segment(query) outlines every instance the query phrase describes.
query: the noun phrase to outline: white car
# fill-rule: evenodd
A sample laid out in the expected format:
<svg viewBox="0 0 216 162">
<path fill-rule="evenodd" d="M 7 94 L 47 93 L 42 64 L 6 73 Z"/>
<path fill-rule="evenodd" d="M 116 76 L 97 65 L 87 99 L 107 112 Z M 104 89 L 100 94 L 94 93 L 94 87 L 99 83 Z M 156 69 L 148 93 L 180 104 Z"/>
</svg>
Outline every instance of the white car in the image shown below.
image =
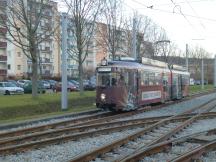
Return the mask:
<svg viewBox="0 0 216 162">
<path fill-rule="evenodd" d="M 20 87 L 18 87 L 14 84 L 9 82 L 0 82 L 0 94 L 8 95 L 15 94 L 24 94 L 24 89 Z"/>
<path fill-rule="evenodd" d="M 18 80 L 17 83 L 21 86 L 19 87 L 23 87 L 26 82 L 30 82 L 30 80 Z"/>
</svg>

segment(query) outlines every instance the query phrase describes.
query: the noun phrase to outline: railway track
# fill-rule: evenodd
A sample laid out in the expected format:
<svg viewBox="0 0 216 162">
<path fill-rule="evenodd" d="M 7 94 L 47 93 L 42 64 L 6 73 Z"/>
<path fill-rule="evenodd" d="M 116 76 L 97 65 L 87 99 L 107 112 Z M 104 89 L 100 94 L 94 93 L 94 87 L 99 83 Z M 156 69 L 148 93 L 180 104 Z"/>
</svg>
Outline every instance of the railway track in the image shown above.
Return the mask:
<svg viewBox="0 0 216 162">
<path fill-rule="evenodd" d="M 36 126 L 32 126 L 27 128 L 23 128 L 15 130 L 11 130 L 3 132 L 0 132 L 0 139 L 16 136 L 19 136 L 34 133 L 48 130 L 53 129 L 55 129 L 75 126 L 86 125 L 103 122 L 105 120 L 112 120 L 116 118 L 120 118 L 134 115 L 147 111 L 155 110 L 160 109 L 169 105 L 170 105 L 182 102 L 187 100 L 214 92 L 215 91 L 210 91 L 202 93 L 194 94 L 193 94 L 190 96 L 181 100 L 178 100 L 174 102 L 173 101 L 163 104 L 164 105 L 149 106 L 142 108 L 133 112 L 129 112 L 121 114 L 119 114 L 115 112 L 108 112 L 97 114 L 93 114 L 85 117 L 81 117 L 76 119 L 69 119 L 64 121 L 56 122 L 48 124 Z"/>
<path fill-rule="evenodd" d="M 142 162 L 146 161 L 150 162 L 159 161 L 163 162 L 167 161 L 174 162 L 180 162 L 185 161 L 183 162 L 192 161 L 197 161 L 201 162 L 205 161 L 207 162 L 211 161 L 215 161 L 215 157 L 216 141 L 216 129 L 212 129 L 207 131 L 196 133 L 186 136 L 178 138 L 164 142 L 148 147 L 145 149 L 135 153 L 136 154 L 132 155 L 126 159 L 124 159 L 124 162 L 133 162 L 138 161 Z M 213 151 L 213 160 L 211 154 Z"/>
<path fill-rule="evenodd" d="M 92 115 L 85 117 L 58 122 L 44 125 L 37 126 L 21 129 L 10 131 L 8 131 L 0 133 L 0 139 L 19 136 L 24 135 L 50 130 L 54 130 L 64 128 L 72 127 L 76 127 L 84 125 L 88 125 L 98 123 L 104 122 L 104 121 L 108 122 L 112 120 L 130 116 L 138 114 L 143 112 L 153 110 L 151 109 L 156 109 L 160 108 L 160 106 L 156 106 L 153 108 L 152 108 L 149 106 L 147 106 L 135 111 L 128 112 L 122 113 L 121 114 L 113 112 L 109 112 L 101 114 Z"/>
<path fill-rule="evenodd" d="M 5 132 L 0 134 L 0 154 L 3 155 L 26 151 L 30 149 L 37 148 L 52 144 L 55 144 L 72 140 L 78 140 L 78 139 L 97 135 L 98 134 L 110 133 L 127 129 L 133 129 L 139 127 L 143 129 L 149 129 L 151 126 L 161 122 L 162 121 L 170 122 L 170 125 L 174 125 L 170 127 L 175 128 L 176 124 L 178 125 L 183 122 L 197 115 L 197 113 L 189 114 L 197 109 L 200 109 L 207 105 L 212 104 L 212 100 L 207 103 L 183 113 L 184 114 L 174 117 L 170 116 L 156 117 L 152 118 L 138 119 L 123 121 L 114 121 L 117 119 L 133 115 L 138 114 L 138 113 L 160 108 L 161 106 L 150 107 L 146 107 L 142 109 L 136 111 L 119 114 L 113 114 L 111 113 L 107 115 L 103 114 L 102 116 L 98 115 L 93 115 L 89 117 L 91 118 L 86 117 L 52 124 L 44 126 L 35 127 L 23 129 L 22 130 Z M 215 117 L 216 113 L 206 113 L 199 117 L 205 118 L 210 116 Z"/>
<path fill-rule="evenodd" d="M 206 110 L 204 110 L 196 115 L 182 121 L 174 121 L 172 120 L 179 116 L 172 116 L 168 118 L 161 120 L 158 122 L 148 127 L 138 131 L 133 134 L 119 140 L 113 142 L 107 145 L 100 148 L 94 150 L 85 154 L 79 155 L 70 160 L 72 161 L 70 162 L 77 162 L 82 161 L 82 162 L 94 160 L 95 159 L 101 161 L 101 160 L 108 161 L 124 161 L 129 157 L 134 154 L 138 151 L 146 148 L 147 147 L 154 145 L 168 139 L 185 128 L 186 127 L 194 122 L 199 119 L 201 115 L 205 112 L 207 112 L 215 108 L 216 104 L 216 101 L 213 100 L 207 104 L 202 108 Z M 195 111 L 193 110 L 195 109 L 188 111 L 181 114 L 182 115 L 191 111 Z"/>
</svg>

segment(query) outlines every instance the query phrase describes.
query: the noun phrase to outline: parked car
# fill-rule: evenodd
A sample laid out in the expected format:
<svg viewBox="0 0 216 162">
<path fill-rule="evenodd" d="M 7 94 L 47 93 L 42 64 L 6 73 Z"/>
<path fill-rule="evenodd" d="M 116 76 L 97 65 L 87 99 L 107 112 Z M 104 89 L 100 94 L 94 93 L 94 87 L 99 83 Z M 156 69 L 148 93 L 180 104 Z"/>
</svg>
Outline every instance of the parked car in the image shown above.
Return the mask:
<svg viewBox="0 0 216 162">
<path fill-rule="evenodd" d="M 195 80 L 194 83 L 196 85 L 201 85 L 202 83 L 202 81 L 200 80 Z M 208 83 L 208 81 L 206 80 L 204 80 L 204 85 L 207 85 Z"/>
<path fill-rule="evenodd" d="M 194 83 L 196 85 L 200 85 L 201 83 L 201 81 L 199 80 L 195 80 Z"/>
<path fill-rule="evenodd" d="M 77 85 L 72 84 L 74 83 L 68 82 L 67 89 L 69 92 L 76 91 L 80 90 L 75 86 Z M 62 91 L 61 90 L 62 84 L 63 83 L 60 82 L 56 83 L 55 88 L 54 86 L 53 91 L 58 92 Z"/>
<path fill-rule="evenodd" d="M 84 90 L 88 90 L 91 91 L 96 89 L 96 85 L 90 82 L 92 81 L 89 80 L 84 80 L 83 82 L 83 86 Z"/>
<path fill-rule="evenodd" d="M 69 80 L 69 82 L 70 82 L 76 86 L 78 90 L 79 88 L 79 82 L 75 80 Z"/>
<path fill-rule="evenodd" d="M 57 82 L 58 81 L 52 80 L 45 80 L 50 83 L 50 89 L 54 89 L 53 88 Z"/>
<path fill-rule="evenodd" d="M 24 91 L 24 93 L 32 93 L 32 82 L 30 81 L 31 82 L 27 82 L 23 85 Z M 45 88 L 41 82 L 38 82 L 38 93 L 46 93 L 46 89 Z"/>
<path fill-rule="evenodd" d="M 26 82 L 32 82 L 29 80 L 18 80 L 17 82 L 20 87 L 23 87 Z"/>
<path fill-rule="evenodd" d="M 192 78 L 190 78 L 190 85 L 194 85 L 195 84 L 195 80 Z"/>
<path fill-rule="evenodd" d="M 0 93 L 5 95 L 18 94 L 22 94 L 24 93 L 24 89 L 20 87 L 18 87 L 14 84 L 10 82 L 0 82 Z"/>
<path fill-rule="evenodd" d="M 18 87 L 20 87 L 20 86 L 17 82 L 16 80 L 6 80 L 6 82 L 8 82 L 12 83 Z"/>
<path fill-rule="evenodd" d="M 51 86 L 49 82 L 44 80 L 43 80 L 38 81 L 42 84 L 43 84 L 44 88 L 49 89 L 51 88 Z"/>
</svg>

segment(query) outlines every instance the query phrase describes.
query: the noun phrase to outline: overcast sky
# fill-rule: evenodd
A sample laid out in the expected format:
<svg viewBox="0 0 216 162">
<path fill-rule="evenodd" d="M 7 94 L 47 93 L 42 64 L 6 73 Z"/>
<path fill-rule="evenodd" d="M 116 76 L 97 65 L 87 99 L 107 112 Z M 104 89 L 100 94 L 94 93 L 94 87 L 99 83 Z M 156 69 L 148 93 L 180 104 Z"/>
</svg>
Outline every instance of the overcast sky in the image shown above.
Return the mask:
<svg viewBox="0 0 216 162">
<path fill-rule="evenodd" d="M 216 54 L 216 0 L 125 0 L 124 11 L 128 13 L 133 12 L 133 10 L 137 10 L 138 14 L 149 16 L 153 21 L 166 30 L 171 41 L 174 42 L 183 50 L 185 49 L 185 44 L 188 43 L 190 47 L 194 47 L 197 45 L 201 46 L 207 50 L 208 52 L 212 53 L 212 56 Z"/>
<path fill-rule="evenodd" d="M 212 54 L 213 57 L 216 53 L 216 0 L 124 0 L 124 13 L 132 15 L 135 10 L 136 10 L 138 14 L 148 16 L 156 23 L 160 26 L 165 29 L 171 41 L 178 45 L 178 47 L 184 51 L 185 49 L 186 43 L 192 48 L 197 45 L 202 47 Z M 66 9 L 65 7 L 59 5 L 61 11 Z M 61 0 L 57 0 L 58 2 Z"/>
</svg>

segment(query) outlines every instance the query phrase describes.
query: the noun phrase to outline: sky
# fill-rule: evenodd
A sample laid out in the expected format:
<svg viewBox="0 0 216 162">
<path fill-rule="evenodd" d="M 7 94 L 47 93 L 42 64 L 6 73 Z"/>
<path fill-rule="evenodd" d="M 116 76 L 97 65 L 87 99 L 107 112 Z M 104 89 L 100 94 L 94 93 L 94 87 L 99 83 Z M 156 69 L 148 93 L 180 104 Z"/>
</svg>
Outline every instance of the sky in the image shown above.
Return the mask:
<svg viewBox="0 0 216 162">
<path fill-rule="evenodd" d="M 187 43 L 189 46 L 189 48 L 193 48 L 197 45 L 203 48 L 213 56 L 216 54 L 216 0 L 125 0 L 124 5 L 124 10 L 127 14 L 131 14 L 136 10 L 138 14 L 147 16 L 151 18 L 154 22 L 160 26 L 165 29 L 171 42 L 172 42 L 178 45 L 178 47 L 184 51 Z"/>
</svg>

